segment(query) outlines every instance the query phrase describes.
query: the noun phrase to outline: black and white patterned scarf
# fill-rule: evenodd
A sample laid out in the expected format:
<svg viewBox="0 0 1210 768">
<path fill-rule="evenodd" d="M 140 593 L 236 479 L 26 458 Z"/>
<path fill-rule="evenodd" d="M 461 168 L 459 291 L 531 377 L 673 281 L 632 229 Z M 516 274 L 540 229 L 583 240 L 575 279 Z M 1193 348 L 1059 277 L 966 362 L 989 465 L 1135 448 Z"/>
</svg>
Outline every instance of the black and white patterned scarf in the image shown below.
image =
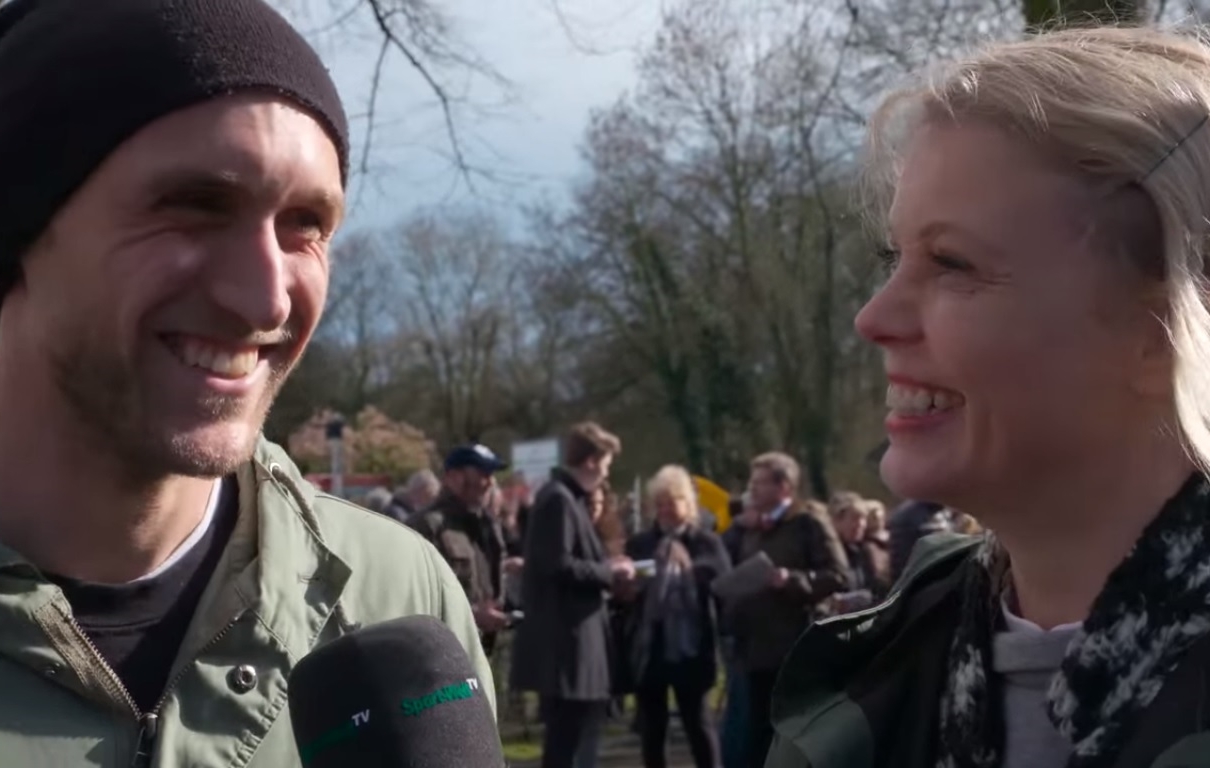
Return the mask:
<svg viewBox="0 0 1210 768">
<path fill-rule="evenodd" d="M 1056 727 L 1074 746 L 1067 768 L 1100 768 L 1110 763 L 1187 649 L 1210 631 L 1210 481 L 1195 474 L 1162 509 L 1121 564 L 1110 575 L 1081 630 L 1073 640 L 1048 692 L 1049 715 Z M 1002 619 L 996 543 L 989 536 L 980 549 L 964 583 L 962 619 L 954 635 L 948 685 L 941 704 L 938 768 L 997 768 L 1003 753 L 1004 728 L 1000 696 L 991 667 L 991 640 Z"/>
</svg>

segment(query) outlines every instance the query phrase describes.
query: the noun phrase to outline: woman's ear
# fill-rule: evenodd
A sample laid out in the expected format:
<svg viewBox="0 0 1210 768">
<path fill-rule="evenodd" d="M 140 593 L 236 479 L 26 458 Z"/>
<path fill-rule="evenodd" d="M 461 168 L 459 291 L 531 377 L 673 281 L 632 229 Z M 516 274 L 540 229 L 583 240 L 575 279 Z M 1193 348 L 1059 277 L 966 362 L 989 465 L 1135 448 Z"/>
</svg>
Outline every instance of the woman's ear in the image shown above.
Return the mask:
<svg viewBox="0 0 1210 768">
<path fill-rule="evenodd" d="M 1151 196 L 1138 185 L 1127 185 L 1099 201 L 1094 210 L 1094 230 L 1102 236 L 1093 240 L 1095 254 L 1101 257 L 1109 256 L 1102 310 L 1105 317 L 1129 351 L 1126 375 L 1133 390 L 1146 397 L 1167 396 L 1171 390 L 1173 357 L 1169 321 L 1172 316 L 1169 296 L 1162 220 Z"/>
<path fill-rule="evenodd" d="M 1136 321 L 1132 351 L 1133 370 L 1130 379 L 1131 386 L 1138 394 L 1150 398 L 1167 396 L 1172 392 L 1174 358 L 1170 330 L 1161 313 L 1152 306 L 1142 310 Z"/>
</svg>

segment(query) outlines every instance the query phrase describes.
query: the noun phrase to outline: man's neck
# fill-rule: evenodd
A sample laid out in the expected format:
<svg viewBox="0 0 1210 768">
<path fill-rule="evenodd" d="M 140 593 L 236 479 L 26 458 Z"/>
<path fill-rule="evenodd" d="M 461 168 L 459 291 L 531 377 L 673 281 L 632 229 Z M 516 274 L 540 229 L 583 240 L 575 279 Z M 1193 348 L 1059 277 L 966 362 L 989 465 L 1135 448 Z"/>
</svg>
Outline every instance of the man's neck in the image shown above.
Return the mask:
<svg viewBox="0 0 1210 768">
<path fill-rule="evenodd" d="M 40 425 L 26 424 L 20 410 L 13 407 L 0 416 L 0 541 L 44 572 L 95 583 L 126 583 L 155 570 L 189 535 L 203 518 L 215 480 L 172 476 L 131 484 L 111 453 L 96 450 L 89 441 L 79 439 L 49 419 Z"/>
<path fill-rule="evenodd" d="M 761 509 L 760 511 L 762 515 L 771 515 L 790 504 L 791 500 L 787 498 L 779 499 L 767 505 L 765 509 Z"/>
<path fill-rule="evenodd" d="M 1151 452 L 1137 452 L 1120 460 L 1087 461 L 1080 467 L 1068 467 L 1046 487 L 1032 486 L 1009 507 L 999 505 L 982 516 L 972 511 L 975 517 L 989 523 L 1010 556 L 1012 585 L 1020 617 L 1046 628 L 1085 620 L 1109 575 L 1129 553 L 1143 531 L 1194 471 L 1179 445 L 1153 446 Z"/>
<path fill-rule="evenodd" d="M 597 478 L 590 473 L 578 468 L 568 468 L 566 471 L 583 491 L 590 494 L 594 492 L 599 484 Z"/>
</svg>

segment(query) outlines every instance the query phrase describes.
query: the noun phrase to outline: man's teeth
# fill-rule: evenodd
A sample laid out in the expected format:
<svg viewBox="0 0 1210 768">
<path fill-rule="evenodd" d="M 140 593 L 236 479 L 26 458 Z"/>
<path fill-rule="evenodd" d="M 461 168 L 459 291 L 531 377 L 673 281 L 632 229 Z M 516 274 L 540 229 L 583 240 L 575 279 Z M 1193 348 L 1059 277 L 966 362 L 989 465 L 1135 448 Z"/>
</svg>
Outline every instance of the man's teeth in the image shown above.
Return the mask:
<svg viewBox="0 0 1210 768">
<path fill-rule="evenodd" d="M 259 359 L 259 355 L 256 349 L 241 350 L 236 352 L 231 352 L 194 339 L 184 339 L 176 348 L 179 358 L 187 365 L 203 369 L 222 377 L 234 379 L 241 378 L 252 373 Z"/>
<path fill-rule="evenodd" d="M 910 416 L 951 409 L 962 404 L 963 398 L 956 393 L 895 384 L 890 384 L 887 389 L 886 404 L 890 410 L 898 415 Z"/>
</svg>

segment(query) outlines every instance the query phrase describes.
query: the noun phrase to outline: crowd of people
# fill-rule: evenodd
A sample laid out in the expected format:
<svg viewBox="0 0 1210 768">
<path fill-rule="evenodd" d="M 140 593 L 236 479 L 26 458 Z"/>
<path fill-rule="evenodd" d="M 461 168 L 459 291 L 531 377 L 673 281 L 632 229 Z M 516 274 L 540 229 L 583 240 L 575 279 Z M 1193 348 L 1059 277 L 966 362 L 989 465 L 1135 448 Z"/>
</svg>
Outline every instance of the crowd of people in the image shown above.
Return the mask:
<svg viewBox="0 0 1210 768">
<path fill-rule="evenodd" d="M 627 513 L 607 482 L 612 459 L 621 452 L 620 440 L 593 422 L 573 426 L 563 442 L 565 461 L 535 493 L 490 448 L 479 444 L 457 447 L 445 457 L 440 480 L 424 469 L 393 493 L 383 488 L 372 490 L 364 503 L 383 514 L 403 519 L 442 553 L 466 592 L 485 650 L 491 655 L 507 644 L 505 675 L 511 702 L 522 692 L 536 692 L 544 728 L 543 766 L 594 766 L 603 722 L 624 715 L 620 702 L 631 696 L 644 767 L 664 768 L 672 696 L 693 761 L 700 768 L 762 766 L 773 735 L 769 707 L 777 673 L 798 636 L 812 621 L 869 607 L 885 597 L 917 538 L 966 525 L 963 517 L 933 504 L 907 504 L 888 521 L 884 503 L 842 490 L 824 503 L 803 497 L 798 462 L 782 452 L 755 456 L 745 491 L 732 499 L 727 530 L 717 531 L 716 515 L 704 516 L 692 475 L 680 465 L 663 466 L 648 480 L 637 517 Z"/>
</svg>

